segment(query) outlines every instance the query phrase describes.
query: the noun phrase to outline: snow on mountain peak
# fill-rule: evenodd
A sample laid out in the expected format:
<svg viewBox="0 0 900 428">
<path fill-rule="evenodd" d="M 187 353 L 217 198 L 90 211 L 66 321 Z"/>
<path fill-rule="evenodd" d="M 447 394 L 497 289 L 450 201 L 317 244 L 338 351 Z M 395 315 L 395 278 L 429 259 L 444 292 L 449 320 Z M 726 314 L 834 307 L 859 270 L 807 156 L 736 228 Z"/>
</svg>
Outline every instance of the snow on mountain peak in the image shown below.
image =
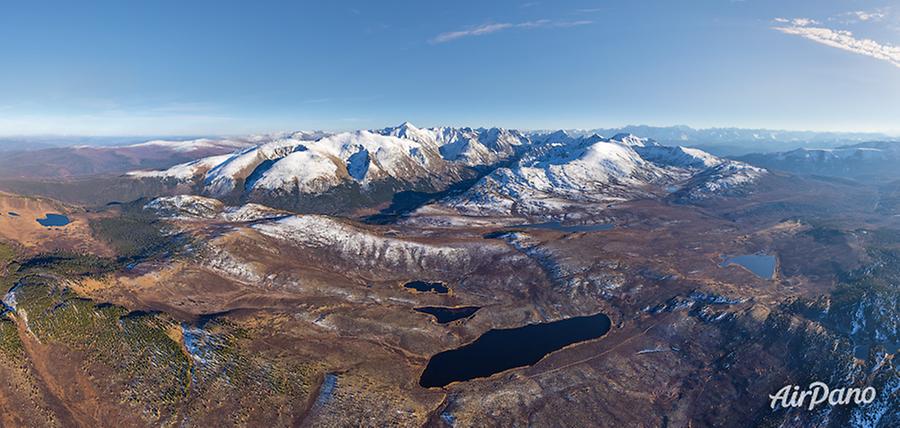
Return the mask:
<svg viewBox="0 0 900 428">
<path fill-rule="evenodd" d="M 649 139 L 642 138 L 630 133 L 620 133 L 613 136 L 610 140 L 619 142 L 622 144 L 633 147 L 643 147 L 653 145 L 658 145 L 653 140 Z"/>
<path fill-rule="evenodd" d="M 767 170 L 737 161 L 723 161 L 717 165 L 703 170 L 691 177 L 676 194 L 682 200 L 698 200 L 709 199 L 715 196 L 724 196 L 744 194 L 748 191 L 747 185 L 754 183 L 767 173 Z"/>
<path fill-rule="evenodd" d="M 595 135 L 574 137 L 561 131 L 529 137 L 517 131 L 498 128 L 417 128 L 408 121 L 396 127 L 331 134 L 295 133 L 287 137 L 265 142 L 228 155 L 206 158 L 161 171 L 131 173 L 134 178 L 157 178 L 202 184 L 200 194 L 218 197 L 234 196 L 266 201 L 288 198 L 295 200 L 306 195 L 319 195 L 345 185 L 354 192 L 375 192 L 377 188 L 395 192 L 399 189 L 429 189 L 440 191 L 474 173 L 473 169 L 495 168 L 501 161 L 514 161 L 511 165 L 494 169 L 468 191 L 447 201 L 448 205 L 467 211 L 508 213 L 512 210 L 539 213 L 558 211 L 567 204 L 611 202 L 651 196 L 663 192 L 659 190 L 684 183 L 703 172 L 722 165 L 725 161 L 700 150 L 684 147 L 670 147 L 630 134 L 618 134 L 611 138 Z M 707 177 L 705 184 L 692 183 L 695 188 L 712 192 L 724 186 L 742 186 L 762 173 L 733 166 Z M 291 203 L 285 202 L 281 207 L 292 207 Z"/>
<path fill-rule="evenodd" d="M 130 145 L 125 147 L 137 148 L 144 147 L 155 147 L 162 148 L 178 152 L 186 152 L 201 151 L 211 149 L 233 148 L 236 149 L 244 147 L 251 144 L 244 140 L 228 139 L 217 140 L 205 138 L 200 139 L 184 140 L 153 140 Z"/>
<path fill-rule="evenodd" d="M 738 189 L 758 179 L 766 171 L 737 162 L 725 161 L 698 149 L 662 146 L 651 140 L 640 138 L 630 134 L 621 134 L 608 139 L 596 136 L 562 139 L 558 132 L 537 138 L 540 144 L 534 147 L 512 167 L 496 169 L 463 194 L 446 201 L 446 205 L 465 214 L 478 215 L 520 215 L 540 217 L 555 217 L 578 208 L 603 209 L 604 204 L 651 196 L 672 187 L 690 186 L 695 197 L 709 197 L 719 192 Z"/>
<path fill-rule="evenodd" d="M 721 164 L 723 160 L 702 150 L 680 146 L 674 146 L 649 145 L 635 148 L 644 159 L 662 165 L 674 167 L 693 169 L 700 169 L 712 167 Z"/>
<path fill-rule="evenodd" d="M 389 127 L 383 129 L 379 132 L 384 135 L 388 135 L 400 138 L 407 138 L 414 139 L 419 136 L 418 134 L 420 130 L 410 122 L 406 121 L 401 124 L 395 127 Z"/>
</svg>

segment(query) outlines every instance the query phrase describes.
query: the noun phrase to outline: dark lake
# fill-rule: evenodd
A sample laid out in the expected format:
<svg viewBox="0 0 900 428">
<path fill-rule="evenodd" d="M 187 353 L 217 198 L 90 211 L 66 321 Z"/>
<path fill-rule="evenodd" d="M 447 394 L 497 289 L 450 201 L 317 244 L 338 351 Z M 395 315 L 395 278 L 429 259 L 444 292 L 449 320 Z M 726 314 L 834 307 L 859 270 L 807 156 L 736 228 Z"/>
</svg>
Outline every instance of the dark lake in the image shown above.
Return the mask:
<svg viewBox="0 0 900 428">
<path fill-rule="evenodd" d="M 721 265 L 723 267 L 734 264 L 744 267 L 759 277 L 766 279 L 773 279 L 775 274 L 776 260 L 775 256 L 767 255 L 740 255 L 742 256 L 731 257 L 727 257 Z"/>
<path fill-rule="evenodd" d="M 479 307 L 469 306 L 471 307 L 425 307 L 415 308 L 416 311 L 428 314 L 434 316 L 438 323 L 443 324 L 462 319 L 467 318 L 471 316 L 481 308 Z"/>
<path fill-rule="evenodd" d="M 432 357 L 420 379 L 420 385 L 424 387 L 443 387 L 453 382 L 485 377 L 513 368 L 533 365 L 550 353 L 572 344 L 601 337 L 607 333 L 612 325 L 610 320 L 604 313 L 591 316 L 576 317 L 553 322 L 527 325 L 519 328 L 490 330 L 470 344 L 453 350 L 442 352 Z"/>
<path fill-rule="evenodd" d="M 45 218 L 36 219 L 37 222 L 46 227 L 64 226 L 70 223 L 70 221 L 68 217 L 64 215 L 58 214 L 49 213 L 45 214 Z"/>
<path fill-rule="evenodd" d="M 441 294 L 445 294 L 449 292 L 449 288 L 442 283 L 438 282 L 413 281 L 404 285 L 405 288 L 414 289 L 420 292 L 435 292 Z"/>
<path fill-rule="evenodd" d="M 8 214 L 9 216 L 18 217 L 19 215 L 18 213 L 11 211 L 9 211 Z"/>
</svg>

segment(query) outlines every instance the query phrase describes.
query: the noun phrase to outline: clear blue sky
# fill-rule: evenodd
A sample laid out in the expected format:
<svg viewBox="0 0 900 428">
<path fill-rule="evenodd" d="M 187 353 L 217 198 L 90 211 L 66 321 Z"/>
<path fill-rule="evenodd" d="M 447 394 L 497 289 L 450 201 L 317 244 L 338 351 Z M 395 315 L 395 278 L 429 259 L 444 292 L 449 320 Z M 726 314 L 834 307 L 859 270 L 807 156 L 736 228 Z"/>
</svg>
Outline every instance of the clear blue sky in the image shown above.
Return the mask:
<svg viewBox="0 0 900 428">
<path fill-rule="evenodd" d="M 129 135 L 227 134 L 316 128 L 334 130 L 381 127 L 408 120 L 420 126 L 455 125 L 536 128 L 604 127 L 632 124 L 753 127 L 900 132 L 900 5 L 894 0 L 783 0 L 385 1 L 116 1 L 21 1 L 0 3 L 0 135 L 33 134 Z"/>
</svg>

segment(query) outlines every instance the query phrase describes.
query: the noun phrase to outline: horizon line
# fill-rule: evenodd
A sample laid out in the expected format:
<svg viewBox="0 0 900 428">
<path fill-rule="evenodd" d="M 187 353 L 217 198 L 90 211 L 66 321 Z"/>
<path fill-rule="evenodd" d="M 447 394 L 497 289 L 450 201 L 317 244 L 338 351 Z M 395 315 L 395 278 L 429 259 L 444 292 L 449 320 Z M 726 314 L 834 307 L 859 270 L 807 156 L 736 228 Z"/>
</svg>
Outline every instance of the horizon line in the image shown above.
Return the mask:
<svg viewBox="0 0 900 428">
<path fill-rule="evenodd" d="M 533 128 L 490 126 L 455 126 L 451 125 L 419 126 L 406 121 L 396 125 L 378 127 L 348 128 L 338 129 L 312 128 L 302 128 L 235 133 L 217 133 L 213 132 L 122 134 L 90 134 L 68 133 L 30 133 L 6 134 L 0 133 L 0 139 L 25 138 L 43 139 L 64 138 L 109 138 L 154 139 L 169 138 L 185 140 L 207 138 L 235 138 L 301 132 L 320 132 L 339 133 L 369 130 L 377 130 L 398 127 L 408 123 L 418 129 L 443 128 L 451 128 L 490 129 L 495 128 L 533 133 L 546 132 L 569 131 L 587 132 L 599 130 L 621 130 L 627 128 L 638 128 L 642 127 L 660 129 L 687 128 L 693 131 L 728 130 L 783 132 L 831 134 L 868 134 L 900 138 L 900 130 L 857 130 L 785 128 L 752 127 L 730 126 L 720 126 L 698 127 L 682 124 L 663 125 L 631 124 L 617 126 L 583 127 L 537 127 Z"/>
</svg>

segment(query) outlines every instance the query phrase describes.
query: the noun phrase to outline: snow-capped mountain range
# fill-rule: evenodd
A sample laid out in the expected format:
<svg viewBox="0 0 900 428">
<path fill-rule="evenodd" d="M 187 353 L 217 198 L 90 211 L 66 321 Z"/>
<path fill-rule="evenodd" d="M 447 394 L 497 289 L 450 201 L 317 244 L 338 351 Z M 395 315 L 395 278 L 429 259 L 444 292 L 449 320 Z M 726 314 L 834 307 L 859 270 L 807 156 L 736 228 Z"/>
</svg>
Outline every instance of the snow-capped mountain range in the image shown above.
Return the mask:
<svg viewBox="0 0 900 428">
<path fill-rule="evenodd" d="M 895 167 L 900 159 L 900 142 L 880 141 L 882 142 L 870 142 L 834 148 L 803 148 L 785 152 L 764 154 L 751 154 L 738 159 L 768 168 L 801 174 L 811 174 L 858 178 L 869 178 L 880 181 L 888 181 L 900 178 L 900 171 Z"/>
<path fill-rule="evenodd" d="M 202 158 L 164 170 L 131 172 L 128 176 L 136 180 L 157 180 L 191 189 L 192 193 L 233 202 L 259 202 L 279 208 L 296 209 L 306 200 L 317 200 L 329 196 L 365 200 L 375 204 L 388 200 L 395 192 L 407 190 L 437 192 L 470 178 L 481 178 L 467 190 L 443 201 L 446 206 L 468 214 L 508 215 L 514 213 L 539 216 L 562 210 L 571 204 L 601 204 L 646 197 L 660 197 L 679 191 L 692 198 L 711 197 L 751 183 L 763 175 L 764 170 L 737 162 L 721 159 L 697 149 L 665 146 L 630 134 L 619 134 L 607 139 L 598 135 L 573 136 L 561 131 L 542 134 L 529 134 L 506 129 L 436 128 L 420 129 L 407 122 L 397 127 L 331 134 L 317 132 L 299 133 L 242 149 L 230 154 Z"/>
<path fill-rule="evenodd" d="M 632 125 L 618 128 L 605 128 L 586 130 L 572 130 L 567 132 L 573 135 L 613 135 L 621 133 L 629 133 L 652 139 L 667 145 L 688 145 L 706 150 L 717 155 L 737 156 L 752 153 L 768 153 L 785 151 L 809 146 L 831 148 L 870 141 L 889 140 L 890 136 L 881 133 L 796 131 L 768 129 L 716 128 L 697 129 L 686 126 L 672 126 L 664 127 L 641 125 Z"/>
<path fill-rule="evenodd" d="M 505 161 L 520 155 L 531 142 L 527 136 L 516 131 L 497 129 L 443 128 L 419 129 L 406 122 L 398 127 L 331 134 L 323 133 L 296 133 L 288 137 L 252 146 L 228 155 L 207 157 L 159 171 L 137 171 L 129 173 L 130 177 L 142 180 L 160 180 L 172 184 L 188 184 L 197 194 L 230 200 L 253 200 L 277 204 L 291 198 L 295 201 L 303 195 L 320 195 L 337 192 L 349 199 L 382 199 L 403 190 L 439 191 L 459 181 L 477 176 L 479 168 Z M 288 208 L 298 208 L 297 204 L 283 204 Z"/>
<path fill-rule="evenodd" d="M 466 214 L 493 215 L 553 216 L 571 209 L 590 205 L 596 207 L 605 204 L 650 197 L 662 197 L 674 193 L 692 199 L 701 199 L 727 194 L 754 182 L 764 174 L 765 170 L 737 162 L 721 159 L 699 150 L 689 148 L 662 146 L 649 139 L 643 139 L 630 134 L 618 134 L 609 139 L 598 136 L 562 138 L 561 134 L 555 133 L 542 140 L 538 136 L 535 150 L 528 153 L 512 166 L 497 168 L 462 195 L 449 199 L 446 204 Z"/>
</svg>

